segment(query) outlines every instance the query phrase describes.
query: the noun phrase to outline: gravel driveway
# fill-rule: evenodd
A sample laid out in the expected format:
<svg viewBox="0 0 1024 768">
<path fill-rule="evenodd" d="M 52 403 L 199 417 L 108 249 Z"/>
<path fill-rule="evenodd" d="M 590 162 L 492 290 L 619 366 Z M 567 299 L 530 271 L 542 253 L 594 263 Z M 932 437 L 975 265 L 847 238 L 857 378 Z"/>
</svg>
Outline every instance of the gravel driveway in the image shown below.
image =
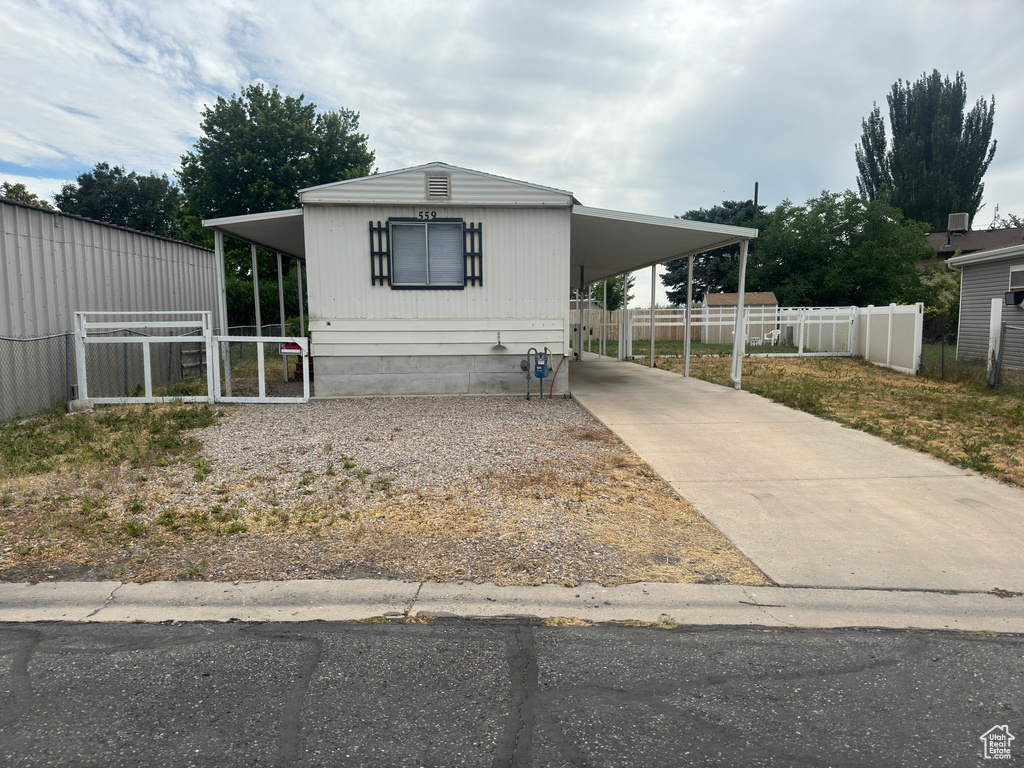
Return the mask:
<svg viewBox="0 0 1024 768">
<path fill-rule="evenodd" d="M 108 577 L 141 581 L 159 578 L 250 579 L 384 577 L 434 581 L 468 580 L 515 584 L 600 582 L 607 584 L 647 580 L 764 584 L 764 576 L 626 447 L 574 401 L 467 396 L 348 399 L 312 402 L 304 405 L 249 405 L 228 407 L 216 425 L 194 433 L 204 446 L 194 462 L 107 477 L 102 486 L 110 513 L 132 520 L 145 535 L 103 550 L 51 551 L 46 559 L 23 558 L 15 568 L 0 568 L 0 578 L 17 579 Z M 95 478 L 51 479 L 65 496 L 84 498 Z"/>
</svg>

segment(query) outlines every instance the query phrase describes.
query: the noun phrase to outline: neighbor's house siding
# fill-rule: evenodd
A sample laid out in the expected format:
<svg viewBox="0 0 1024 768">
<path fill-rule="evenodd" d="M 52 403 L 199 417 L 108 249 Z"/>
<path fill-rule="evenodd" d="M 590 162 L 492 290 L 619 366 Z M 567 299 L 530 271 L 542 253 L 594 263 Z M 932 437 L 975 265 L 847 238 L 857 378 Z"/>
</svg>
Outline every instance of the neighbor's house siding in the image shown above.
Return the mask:
<svg viewBox="0 0 1024 768">
<path fill-rule="evenodd" d="M 217 278 L 214 254 L 202 248 L 72 216 L 0 200 L 0 335 L 21 338 L 74 331 L 73 314 L 79 311 L 213 310 L 217 308 Z"/>
<path fill-rule="evenodd" d="M 1024 268 L 1024 254 L 1016 258 L 973 264 L 962 265 L 960 311 L 957 352 L 958 359 L 970 359 L 985 360 L 988 353 L 991 302 L 993 298 L 1002 298 L 1009 285 L 1010 270 Z M 1024 311 L 1016 307 L 1002 306 L 1002 321 L 1020 323 L 1024 320 Z"/>
</svg>

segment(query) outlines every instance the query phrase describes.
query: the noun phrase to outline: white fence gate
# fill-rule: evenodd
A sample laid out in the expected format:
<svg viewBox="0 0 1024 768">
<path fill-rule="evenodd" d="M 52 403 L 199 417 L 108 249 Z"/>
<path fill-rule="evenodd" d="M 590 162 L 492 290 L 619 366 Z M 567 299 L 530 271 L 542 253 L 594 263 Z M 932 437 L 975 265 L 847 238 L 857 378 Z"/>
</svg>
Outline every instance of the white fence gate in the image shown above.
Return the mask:
<svg viewBox="0 0 1024 768">
<path fill-rule="evenodd" d="M 310 396 L 308 339 L 298 337 L 272 336 L 214 336 L 212 330 L 210 311 L 168 311 L 164 312 L 75 312 L 75 338 L 77 363 L 78 397 L 102 404 L 111 403 L 121 404 L 171 402 L 305 403 Z M 168 381 L 155 375 L 154 363 L 159 359 L 162 365 L 165 348 L 169 359 L 178 359 L 180 367 L 197 366 L 192 360 L 198 345 L 200 356 L 199 370 L 205 369 L 206 394 L 156 394 L 155 381 Z M 302 395 L 267 395 L 266 344 L 288 346 L 287 355 L 299 357 L 302 374 Z M 107 381 L 105 356 L 91 351 L 105 349 L 122 344 L 126 362 L 131 348 L 133 360 L 140 350 L 143 382 L 140 393 L 129 393 L 115 381 Z M 232 346 L 255 345 L 256 386 L 254 394 L 238 395 L 232 391 Z M 154 354 L 154 348 L 160 348 L 160 354 Z"/>
</svg>

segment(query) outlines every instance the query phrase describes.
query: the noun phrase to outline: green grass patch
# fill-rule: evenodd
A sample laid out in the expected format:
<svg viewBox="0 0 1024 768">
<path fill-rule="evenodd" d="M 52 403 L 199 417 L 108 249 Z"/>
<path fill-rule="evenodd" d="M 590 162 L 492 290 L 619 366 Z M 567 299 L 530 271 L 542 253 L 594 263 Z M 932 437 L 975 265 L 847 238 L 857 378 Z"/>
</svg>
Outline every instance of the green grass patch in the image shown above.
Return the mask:
<svg viewBox="0 0 1024 768">
<path fill-rule="evenodd" d="M 163 406 L 111 406 L 89 413 L 70 415 L 58 408 L 43 416 L 22 421 L 12 420 L 0 422 L 0 479 L 51 472 L 62 467 L 80 469 L 98 466 L 115 466 L 127 463 L 136 468 L 163 466 L 196 453 L 199 443 L 187 434 L 189 430 L 212 425 L 217 415 L 208 405 L 171 404 Z"/>
</svg>

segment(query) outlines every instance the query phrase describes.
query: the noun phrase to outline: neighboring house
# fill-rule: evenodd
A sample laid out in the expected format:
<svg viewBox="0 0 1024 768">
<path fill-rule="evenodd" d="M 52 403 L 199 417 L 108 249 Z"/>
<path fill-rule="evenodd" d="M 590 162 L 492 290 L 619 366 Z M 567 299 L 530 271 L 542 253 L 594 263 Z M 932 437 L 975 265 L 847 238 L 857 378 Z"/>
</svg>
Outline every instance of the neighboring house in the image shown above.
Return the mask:
<svg viewBox="0 0 1024 768">
<path fill-rule="evenodd" d="M 961 271 L 961 289 L 957 355 L 958 359 L 985 360 L 988 355 L 993 299 L 999 299 L 1001 322 L 1024 326 L 1024 305 L 1019 300 L 1024 294 L 1024 243 L 1013 246 L 953 257 L 946 261 L 947 267 Z M 1006 305 L 1005 300 L 1007 292 L 1015 292 L 1018 299 L 1017 305 Z"/>
<path fill-rule="evenodd" d="M 1006 228 L 1002 229 L 973 230 L 965 232 L 945 232 L 931 233 L 926 236 L 928 243 L 937 250 L 939 259 L 945 260 L 958 254 L 967 255 L 984 251 L 990 251 L 1024 244 L 1024 228 Z"/>
<path fill-rule="evenodd" d="M 735 310 L 738 302 L 738 293 L 705 294 L 703 302 L 702 313 L 705 319 L 713 323 L 719 320 L 720 324 L 703 326 L 702 342 L 713 344 L 728 344 L 733 342 Z M 773 292 L 745 292 L 744 297 L 744 306 L 750 316 L 756 319 L 764 313 L 778 309 L 778 301 Z M 777 328 L 774 318 L 769 322 L 750 322 L 747 326 L 747 336 L 761 338 Z"/>
<path fill-rule="evenodd" d="M 216 233 L 219 253 L 226 235 L 305 260 L 307 266 L 310 330 L 317 396 L 522 392 L 527 386 L 520 362 L 531 348 L 552 350 L 555 366 L 570 352 L 570 288 L 755 237 L 756 230 L 584 207 L 569 192 L 437 162 L 301 190 L 301 209 L 204 221 Z M 554 382 L 554 393 L 568 391 L 569 363 L 565 360 Z"/>
</svg>

